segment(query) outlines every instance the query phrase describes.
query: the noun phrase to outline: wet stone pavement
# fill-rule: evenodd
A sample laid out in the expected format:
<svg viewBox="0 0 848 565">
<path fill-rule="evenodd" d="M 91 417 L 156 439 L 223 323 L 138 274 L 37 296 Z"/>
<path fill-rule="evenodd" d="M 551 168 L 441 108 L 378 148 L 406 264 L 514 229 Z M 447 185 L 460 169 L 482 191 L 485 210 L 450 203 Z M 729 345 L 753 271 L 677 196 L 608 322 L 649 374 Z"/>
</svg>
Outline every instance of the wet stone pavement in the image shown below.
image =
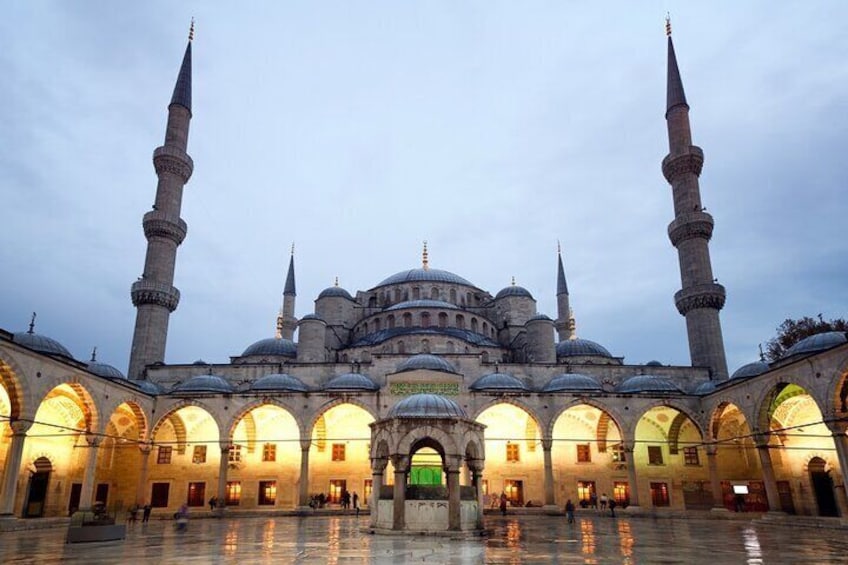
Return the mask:
<svg viewBox="0 0 848 565">
<path fill-rule="evenodd" d="M 514 516 L 486 516 L 489 536 L 464 540 L 411 535 L 381 536 L 361 532 L 369 517 L 337 516 L 200 519 L 191 521 L 186 532 L 176 532 L 172 521 L 160 521 L 131 525 L 124 541 L 76 544 L 64 544 L 65 528 L 0 533 L 0 564 L 84 563 L 88 565 L 119 563 L 178 563 L 186 565 L 194 563 L 387 563 L 468 563 L 697 564 L 848 563 L 848 537 L 845 530 L 818 528 L 797 528 L 754 521 L 693 519 L 613 518 L 593 515 L 578 517 L 575 524 L 567 524 L 563 518 L 534 515 Z"/>
</svg>

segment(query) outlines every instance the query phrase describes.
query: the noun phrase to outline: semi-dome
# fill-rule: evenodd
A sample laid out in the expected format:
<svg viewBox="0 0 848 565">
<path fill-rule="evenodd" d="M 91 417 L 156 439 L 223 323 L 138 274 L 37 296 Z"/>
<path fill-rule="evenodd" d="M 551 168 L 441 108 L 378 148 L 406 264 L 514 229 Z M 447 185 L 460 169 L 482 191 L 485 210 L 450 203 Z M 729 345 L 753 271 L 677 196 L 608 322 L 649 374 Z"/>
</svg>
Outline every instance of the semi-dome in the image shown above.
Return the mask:
<svg viewBox="0 0 848 565">
<path fill-rule="evenodd" d="M 403 309 L 414 308 L 448 309 L 459 309 L 456 305 L 445 301 L 426 299 L 414 300 L 400 302 L 385 308 L 385 311 L 391 311 Z"/>
<path fill-rule="evenodd" d="M 186 381 L 175 386 L 171 391 L 175 393 L 180 392 L 195 392 L 199 393 L 203 392 L 214 393 L 232 393 L 234 389 L 232 385 L 223 377 L 215 375 L 199 375 L 193 377 Z"/>
<path fill-rule="evenodd" d="M 268 338 L 256 342 L 247 347 L 242 354 L 243 357 L 252 356 L 282 356 L 295 358 L 297 354 L 297 346 L 293 341 L 282 338 Z"/>
<path fill-rule="evenodd" d="M 66 357 L 70 359 L 74 359 L 73 355 L 60 343 L 53 339 L 43 335 L 35 333 L 31 330 L 27 332 L 17 332 L 13 334 L 13 341 L 23 346 L 38 352 L 53 355 L 58 355 Z"/>
<path fill-rule="evenodd" d="M 163 394 L 164 392 L 163 388 L 159 385 L 151 381 L 147 380 L 129 380 L 129 382 L 134 384 L 140 388 L 144 392 L 150 395 L 154 395 Z"/>
<path fill-rule="evenodd" d="M 428 268 L 429 269 L 417 268 L 397 273 L 385 279 L 373 288 L 376 288 L 388 285 L 416 282 L 429 282 L 448 283 L 474 287 L 474 285 L 467 280 L 453 273 L 444 270 Z"/>
<path fill-rule="evenodd" d="M 390 409 L 386 418 L 469 418 L 464 410 L 454 401 L 446 397 L 434 394 L 415 394 L 401 400 Z"/>
<path fill-rule="evenodd" d="M 519 297 L 533 299 L 532 295 L 526 288 L 516 285 L 512 285 L 502 289 L 496 294 L 495 299 L 499 299 L 507 297 Z"/>
<path fill-rule="evenodd" d="M 584 392 L 603 391 L 601 384 L 593 377 L 588 375 L 576 373 L 562 373 L 551 378 L 542 389 L 542 392 Z"/>
<path fill-rule="evenodd" d="M 730 379 L 743 379 L 753 377 L 764 373 L 769 370 L 769 366 L 763 361 L 754 361 L 756 362 L 749 363 L 738 368 L 730 377 Z"/>
<path fill-rule="evenodd" d="M 366 375 L 359 373 L 346 373 L 333 378 L 324 386 L 324 390 L 331 391 L 375 391 L 380 389 L 379 385 Z"/>
<path fill-rule="evenodd" d="M 716 387 L 715 383 L 711 381 L 705 381 L 701 383 L 694 389 L 693 393 L 697 395 L 705 395 L 715 391 Z"/>
<path fill-rule="evenodd" d="M 113 366 L 108 364 L 95 361 L 90 361 L 87 365 L 87 370 L 92 373 L 101 377 L 113 379 L 126 379 L 126 376 L 119 370 Z"/>
<path fill-rule="evenodd" d="M 505 391 L 528 392 L 529 389 L 525 383 L 516 377 L 508 373 L 503 373 L 498 372 L 485 375 L 474 381 L 469 387 L 470 390 L 477 391 Z"/>
<path fill-rule="evenodd" d="M 629 378 L 620 383 L 615 389 L 615 392 L 622 393 L 632 393 L 651 392 L 668 393 L 670 392 L 677 393 L 681 392 L 680 388 L 672 382 L 669 378 L 653 375 L 637 375 Z"/>
<path fill-rule="evenodd" d="M 299 379 L 291 375 L 283 373 L 267 374 L 256 380 L 250 387 L 250 391 L 278 391 L 305 392 L 308 390 L 305 384 Z"/>
<path fill-rule="evenodd" d="M 808 354 L 828 349 L 846 343 L 847 341 L 845 332 L 832 331 L 830 332 L 825 332 L 813 335 L 803 339 L 792 346 L 781 356 L 781 359 L 785 359 L 795 355 Z"/>
<path fill-rule="evenodd" d="M 578 338 L 576 339 L 570 339 L 559 342 L 556 347 L 556 351 L 557 357 L 592 356 L 598 356 L 608 358 L 613 357 L 609 351 L 601 345 L 593 341 L 585 339 Z"/>
<path fill-rule="evenodd" d="M 398 365 L 395 372 L 398 373 L 416 370 L 427 370 L 458 374 L 457 370 L 451 363 L 439 356 L 430 354 L 417 354 L 405 360 Z"/>
<path fill-rule="evenodd" d="M 333 286 L 325 289 L 318 294 L 318 299 L 334 297 L 338 297 L 343 298 L 350 300 L 355 300 L 352 296 L 348 291 L 341 287 L 337 286 Z"/>
</svg>

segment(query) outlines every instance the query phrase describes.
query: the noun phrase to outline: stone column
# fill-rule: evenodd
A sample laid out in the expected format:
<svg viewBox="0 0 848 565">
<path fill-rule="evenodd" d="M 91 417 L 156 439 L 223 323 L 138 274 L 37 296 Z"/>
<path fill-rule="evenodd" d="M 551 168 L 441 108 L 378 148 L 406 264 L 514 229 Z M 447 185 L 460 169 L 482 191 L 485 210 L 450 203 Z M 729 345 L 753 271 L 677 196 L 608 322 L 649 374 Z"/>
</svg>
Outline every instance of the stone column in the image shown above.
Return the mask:
<svg viewBox="0 0 848 565">
<path fill-rule="evenodd" d="M 484 526 L 484 502 L 482 486 L 483 468 L 476 468 L 472 469 L 473 475 L 472 479 L 476 490 L 477 506 L 476 529 L 482 530 Z"/>
<path fill-rule="evenodd" d="M 383 459 L 372 459 L 372 492 L 369 500 L 370 524 L 371 528 L 376 528 L 379 520 L 379 504 L 381 488 L 383 483 L 384 472 L 387 465 L 387 460 Z"/>
<path fill-rule="evenodd" d="M 148 474 L 149 458 L 152 448 L 151 444 L 147 443 L 138 444 L 139 451 L 141 456 L 141 461 L 139 477 L 136 493 L 136 503 L 141 506 L 149 502 L 147 498 L 147 487 L 146 489 Z"/>
<path fill-rule="evenodd" d="M 624 448 L 626 458 L 629 486 L 629 499 L 630 503 L 628 508 L 633 509 L 639 509 L 639 495 L 637 479 L 637 474 L 635 456 L 635 447 L 633 443 L 625 443 Z"/>
<path fill-rule="evenodd" d="M 459 477 L 460 471 L 456 466 L 446 467 L 445 470 L 447 477 L 447 484 L 449 500 L 448 501 L 448 530 L 459 531 L 461 528 L 461 507 L 460 484 Z"/>
<path fill-rule="evenodd" d="M 717 453 L 718 448 L 716 444 L 708 444 L 706 448 L 713 503 L 712 511 L 726 510 L 723 501 L 723 494 L 718 470 Z"/>
<path fill-rule="evenodd" d="M 96 466 L 99 445 L 102 438 L 86 432 L 85 439 L 88 449 L 88 456 L 81 489 L 80 510 L 91 510 L 95 492 Z"/>
<path fill-rule="evenodd" d="M 23 454 L 23 450 L 26 437 L 26 433 L 31 424 L 18 420 L 8 422 L 12 430 L 11 442 L 7 454 L 5 465 L 5 471 L 3 477 L 2 489 L 0 491 L 0 517 L 13 517 L 14 505 L 17 495 L 17 486 Z"/>
<path fill-rule="evenodd" d="M 770 511 L 779 512 L 782 510 L 771 458 L 769 453 L 768 438 L 764 437 L 758 436 L 756 447 L 760 460 L 769 508 Z"/>
<path fill-rule="evenodd" d="M 549 512 L 557 510 L 555 499 L 554 480 L 552 458 L 552 447 L 553 441 L 550 439 L 542 439 L 542 443 L 544 460 L 544 500 L 545 510 Z"/>
<path fill-rule="evenodd" d="M 301 454 L 301 459 L 299 485 L 298 506 L 298 510 L 305 511 L 309 509 L 309 458 L 311 446 L 311 440 L 300 440 Z"/>
<path fill-rule="evenodd" d="M 217 490 L 217 504 L 216 513 L 222 514 L 226 506 L 227 484 L 229 464 L 229 453 L 231 446 L 229 442 L 220 442 L 220 449 L 219 470 Z"/>
<path fill-rule="evenodd" d="M 403 530 L 405 526 L 405 495 L 407 468 L 407 458 L 403 457 L 393 457 L 393 463 L 395 476 L 394 478 L 393 501 L 393 521 L 392 530 Z"/>
<path fill-rule="evenodd" d="M 848 436 L 846 436 L 846 430 L 836 426 L 829 426 L 832 432 L 836 451 L 840 469 L 840 475 L 842 480 L 842 484 L 836 488 L 837 492 L 840 491 L 842 496 L 837 497 L 838 504 L 840 508 L 841 515 L 844 516 L 848 515 Z"/>
</svg>

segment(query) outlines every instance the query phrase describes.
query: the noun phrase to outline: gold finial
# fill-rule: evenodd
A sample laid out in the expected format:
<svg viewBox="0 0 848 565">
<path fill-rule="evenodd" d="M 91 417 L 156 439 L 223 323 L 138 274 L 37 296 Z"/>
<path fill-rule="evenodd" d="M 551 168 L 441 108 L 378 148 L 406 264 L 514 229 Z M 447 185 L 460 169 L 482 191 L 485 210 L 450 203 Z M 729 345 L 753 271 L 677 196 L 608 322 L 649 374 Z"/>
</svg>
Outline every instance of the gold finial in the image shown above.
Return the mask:
<svg viewBox="0 0 848 565">
<path fill-rule="evenodd" d="M 511 278 L 511 284 L 512 286 L 516 286 L 516 283 L 515 278 L 513 275 Z"/>
<path fill-rule="evenodd" d="M 292 242 L 291 247 L 291 256 L 294 256 L 295 248 L 295 244 L 296 243 Z"/>
<path fill-rule="evenodd" d="M 425 239 L 423 243 L 422 262 L 422 266 L 423 270 L 428 270 L 429 268 L 428 250 L 427 246 L 427 242 Z"/>
<path fill-rule="evenodd" d="M 339 280 L 338 276 L 335 277 L 334 286 L 337 287 L 339 286 Z"/>
<path fill-rule="evenodd" d="M 189 35 L 188 37 L 189 41 L 193 41 L 194 37 L 195 26 L 195 22 L 194 17 L 192 17 L 191 22 L 190 28 Z"/>
<path fill-rule="evenodd" d="M 98 347 L 94 346 L 92 351 L 91 358 L 90 362 L 96 362 L 96 354 L 97 348 Z"/>
<path fill-rule="evenodd" d="M 561 245 L 560 240 L 557 240 L 557 250 L 558 254 L 561 254 Z"/>
<path fill-rule="evenodd" d="M 36 311 L 32 313 L 31 321 L 29 327 L 28 333 L 31 334 L 35 333 L 34 332 L 34 328 L 36 317 Z"/>
<path fill-rule="evenodd" d="M 665 28 L 666 34 L 669 38 L 672 34 L 672 30 L 670 20 L 670 13 L 667 12 L 667 15 L 665 21 Z"/>
</svg>

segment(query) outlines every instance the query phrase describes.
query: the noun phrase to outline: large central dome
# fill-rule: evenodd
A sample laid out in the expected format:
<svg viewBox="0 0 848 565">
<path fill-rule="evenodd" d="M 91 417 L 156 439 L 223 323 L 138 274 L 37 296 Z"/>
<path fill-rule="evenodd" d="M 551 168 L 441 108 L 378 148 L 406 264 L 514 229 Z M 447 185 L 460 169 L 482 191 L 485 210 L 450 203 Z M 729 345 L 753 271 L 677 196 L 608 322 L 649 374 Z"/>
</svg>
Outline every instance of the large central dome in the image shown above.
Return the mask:
<svg viewBox="0 0 848 565">
<path fill-rule="evenodd" d="M 450 283 L 468 286 L 475 287 L 472 283 L 460 276 L 450 272 L 438 269 L 431 269 L 417 268 L 397 273 L 385 279 L 373 288 L 389 285 L 413 282 L 431 282 Z"/>
</svg>

